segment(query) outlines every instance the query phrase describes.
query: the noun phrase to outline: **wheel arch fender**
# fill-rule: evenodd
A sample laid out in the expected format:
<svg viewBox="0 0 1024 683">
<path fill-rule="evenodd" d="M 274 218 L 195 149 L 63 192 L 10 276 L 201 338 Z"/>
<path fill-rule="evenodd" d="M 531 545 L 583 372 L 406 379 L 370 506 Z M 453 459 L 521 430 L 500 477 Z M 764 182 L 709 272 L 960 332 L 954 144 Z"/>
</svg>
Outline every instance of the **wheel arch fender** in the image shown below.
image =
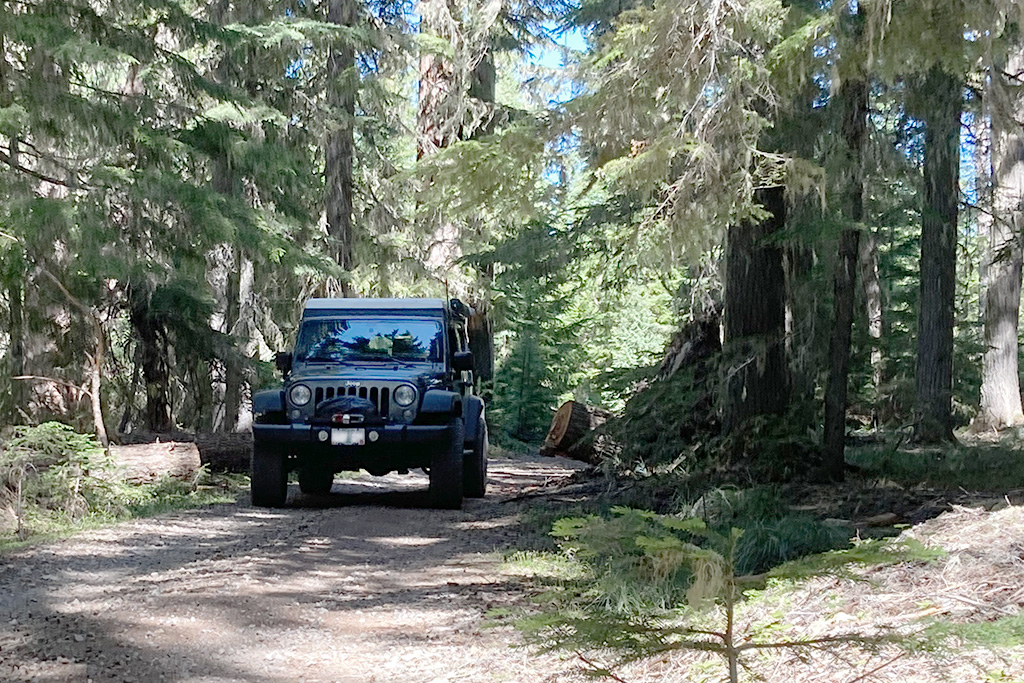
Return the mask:
<svg viewBox="0 0 1024 683">
<path fill-rule="evenodd" d="M 254 392 L 252 400 L 252 409 L 254 417 L 265 415 L 272 413 L 285 413 L 285 405 L 284 388 L 271 389 Z"/>
<path fill-rule="evenodd" d="M 462 398 L 458 393 L 450 391 L 438 389 L 432 389 L 425 392 L 419 411 L 422 414 L 446 414 L 450 415 L 461 414 L 463 410 L 462 403 Z"/>
<path fill-rule="evenodd" d="M 465 441 L 467 445 L 474 444 L 478 436 L 478 429 L 480 420 L 485 414 L 485 405 L 483 400 L 477 396 L 467 396 L 463 401 L 463 414 L 465 426 Z"/>
</svg>

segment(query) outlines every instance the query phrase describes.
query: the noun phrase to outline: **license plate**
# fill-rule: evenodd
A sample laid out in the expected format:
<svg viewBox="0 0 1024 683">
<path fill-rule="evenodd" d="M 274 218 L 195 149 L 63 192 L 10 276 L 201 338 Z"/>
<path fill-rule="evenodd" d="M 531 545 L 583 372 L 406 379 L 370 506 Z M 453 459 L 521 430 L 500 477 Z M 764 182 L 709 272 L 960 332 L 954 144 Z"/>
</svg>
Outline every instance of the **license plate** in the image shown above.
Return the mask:
<svg viewBox="0 0 1024 683">
<path fill-rule="evenodd" d="M 346 446 L 365 445 L 365 429 L 359 428 L 333 428 L 331 431 L 331 445 L 342 445 Z"/>
</svg>

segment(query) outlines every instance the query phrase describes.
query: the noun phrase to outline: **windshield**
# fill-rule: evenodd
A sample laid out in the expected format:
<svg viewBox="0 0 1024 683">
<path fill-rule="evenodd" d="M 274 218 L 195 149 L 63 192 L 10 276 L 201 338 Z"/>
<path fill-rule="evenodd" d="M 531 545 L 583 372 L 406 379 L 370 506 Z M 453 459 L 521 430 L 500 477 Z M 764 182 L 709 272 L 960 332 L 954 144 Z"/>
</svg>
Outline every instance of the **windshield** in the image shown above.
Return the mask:
<svg viewBox="0 0 1024 683">
<path fill-rule="evenodd" d="M 379 319 L 359 318 L 307 320 L 301 325 L 296 344 L 295 357 L 298 362 L 339 362 L 360 360 L 377 361 L 387 361 L 391 360 L 429 362 L 443 362 L 443 339 L 441 322 L 436 320 L 418 319 Z"/>
</svg>

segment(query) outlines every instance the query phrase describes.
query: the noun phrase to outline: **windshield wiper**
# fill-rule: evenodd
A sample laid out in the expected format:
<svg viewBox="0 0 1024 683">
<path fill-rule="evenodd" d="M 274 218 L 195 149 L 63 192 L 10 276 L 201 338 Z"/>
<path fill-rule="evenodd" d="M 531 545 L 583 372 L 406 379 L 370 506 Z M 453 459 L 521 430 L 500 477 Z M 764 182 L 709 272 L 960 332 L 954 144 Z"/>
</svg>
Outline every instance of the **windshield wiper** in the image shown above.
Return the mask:
<svg viewBox="0 0 1024 683">
<path fill-rule="evenodd" d="M 337 358 L 318 356 L 312 356 L 303 359 L 299 359 L 300 362 L 311 363 L 339 363 L 343 361 Z"/>
<path fill-rule="evenodd" d="M 399 364 L 408 367 L 415 367 L 414 363 L 410 361 L 393 357 L 386 356 L 384 357 L 363 355 L 363 356 L 349 357 L 345 359 L 358 362 L 367 362 L 388 364 L 393 363 Z"/>
</svg>

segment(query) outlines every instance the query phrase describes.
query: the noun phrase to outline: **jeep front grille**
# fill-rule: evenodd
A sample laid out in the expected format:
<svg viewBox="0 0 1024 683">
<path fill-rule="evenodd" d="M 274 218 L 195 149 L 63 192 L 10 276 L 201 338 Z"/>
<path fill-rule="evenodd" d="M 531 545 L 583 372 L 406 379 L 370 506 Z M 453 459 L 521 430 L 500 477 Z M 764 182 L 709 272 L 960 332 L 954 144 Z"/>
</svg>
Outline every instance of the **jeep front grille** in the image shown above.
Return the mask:
<svg viewBox="0 0 1024 683">
<path fill-rule="evenodd" d="M 343 396 L 355 396 L 368 400 L 376 406 L 381 418 L 387 419 L 389 413 L 390 399 L 390 389 L 386 387 L 365 386 L 355 387 L 341 386 L 316 387 L 314 391 L 314 404 L 318 407 L 321 402 Z"/>
</svg>

